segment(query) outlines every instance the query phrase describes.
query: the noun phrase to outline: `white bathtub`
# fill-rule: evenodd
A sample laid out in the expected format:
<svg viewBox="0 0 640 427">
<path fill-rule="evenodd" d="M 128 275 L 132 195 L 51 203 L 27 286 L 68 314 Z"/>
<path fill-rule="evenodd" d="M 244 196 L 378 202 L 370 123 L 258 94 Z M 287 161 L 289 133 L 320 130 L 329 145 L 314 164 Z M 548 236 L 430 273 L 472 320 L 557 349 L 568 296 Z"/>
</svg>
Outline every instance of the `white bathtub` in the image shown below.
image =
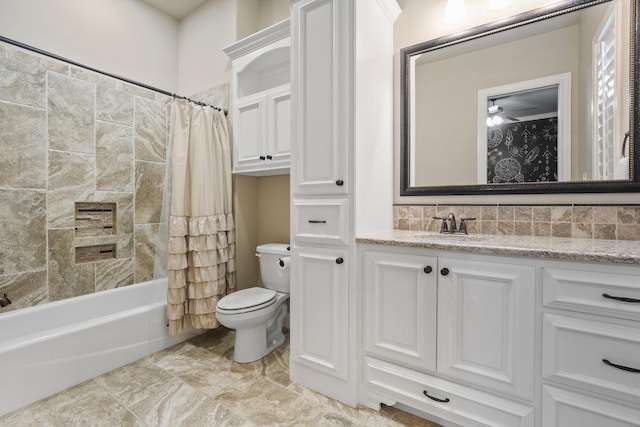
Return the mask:
<svg viewBox="0 0 640 427">
<path fill-rule="evenodd" d="M 137 284 L 0 314 L 0 415 L 4 414 L 71 386 L 141 358 L 198 334 L 195 330 L 173 337 L 168 336 L 166 313 L 166 280 Z"/>
</svg>

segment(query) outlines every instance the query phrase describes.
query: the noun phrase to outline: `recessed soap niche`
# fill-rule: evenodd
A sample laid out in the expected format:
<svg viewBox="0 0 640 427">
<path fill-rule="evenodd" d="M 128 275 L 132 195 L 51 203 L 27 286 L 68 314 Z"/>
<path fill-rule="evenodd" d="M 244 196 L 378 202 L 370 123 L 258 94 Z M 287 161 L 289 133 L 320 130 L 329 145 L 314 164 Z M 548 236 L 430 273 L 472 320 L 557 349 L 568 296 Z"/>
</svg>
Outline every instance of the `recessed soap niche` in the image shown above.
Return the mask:
<svg viewBox="0 0 640 427">
<path fill-rule="evenodd" d="M 116 203 L 98 202 L 76 202 L 75 207 L 75 238 L 99 238 L 117 235 L 116 219 Z M 91 239 L 91 245 L 75 247 L 75 259 L 76 263 L 82 263 L 93 262 L 116 258 L 116 243 L 95 244 L 97 239 Z"/>
<path fill-rule="evenodd" d="M 108 236 L 117 234 L 116 227 L 116 203 L 92 202 L 76 202 L 75 207 L 75 237 L 95 237 Z"/>
<path fill-rule="evenodd" d="M 82 263 L 93 262 L 111 259 L 116 259 L 116 244 L 106 244 L 104 245 L 83 246 L 75 248 L 75 257 L 76 263 Z"/>
</svg>

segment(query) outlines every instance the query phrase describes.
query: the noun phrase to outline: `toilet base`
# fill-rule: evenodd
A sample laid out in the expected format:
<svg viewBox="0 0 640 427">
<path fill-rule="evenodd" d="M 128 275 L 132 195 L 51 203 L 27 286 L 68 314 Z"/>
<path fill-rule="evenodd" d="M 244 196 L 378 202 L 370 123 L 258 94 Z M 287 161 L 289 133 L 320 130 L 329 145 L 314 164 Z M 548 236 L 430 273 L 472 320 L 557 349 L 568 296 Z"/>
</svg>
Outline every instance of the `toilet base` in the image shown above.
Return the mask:
<svg viewBox="0 0 640 427">
<path fill-rule="evenodd" d="M 272 322 L 265 324 L 261 324 L 251 328 L 246 328 L 236 329 L 235 333 L 234 354 L 233 358 L 236 363 L 248 363 L 253 362 L 262 358 L 283 344 L 285 339 L 282 329 L 284 318 L 287 313 L 287 308 L 286 304 L 281 304 Z"/>
</svg>

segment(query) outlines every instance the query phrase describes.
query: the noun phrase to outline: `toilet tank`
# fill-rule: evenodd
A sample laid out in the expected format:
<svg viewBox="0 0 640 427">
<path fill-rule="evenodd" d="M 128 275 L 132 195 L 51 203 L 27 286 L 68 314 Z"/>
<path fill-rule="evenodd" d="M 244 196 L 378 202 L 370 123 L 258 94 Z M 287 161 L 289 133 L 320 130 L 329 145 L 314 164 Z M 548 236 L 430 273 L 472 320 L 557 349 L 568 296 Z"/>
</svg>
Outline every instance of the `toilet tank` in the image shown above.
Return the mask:
<svg viewBox="0 0 640 427">
<path fill-rule="evenodd" d="M 256 249 L 257 255 L 260 261 L 260 271 L 262 282 L 265 288 L 271 289 L 279 292 L 290 293 L 290 276 L 289 259 L 290 253 L 288 244 L 280 244 L 272 243 L 270 244 L 259 245 Z"/>
</svg>

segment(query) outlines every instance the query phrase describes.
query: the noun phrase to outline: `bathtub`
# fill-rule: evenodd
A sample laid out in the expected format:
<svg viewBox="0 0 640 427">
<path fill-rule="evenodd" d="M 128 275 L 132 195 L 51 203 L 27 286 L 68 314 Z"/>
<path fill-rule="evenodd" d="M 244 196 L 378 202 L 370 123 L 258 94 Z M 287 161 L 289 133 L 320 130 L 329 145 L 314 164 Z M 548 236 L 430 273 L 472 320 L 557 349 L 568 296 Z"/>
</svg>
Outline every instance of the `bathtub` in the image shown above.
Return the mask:
<svg viewBox="0 0 640 427">
<path fill-rule="evenodd" d="M 0 314 L 0 415 L 4 414 L 72 386 L 197 335 L 197 331 L 188 331 L 176 337 L 169 337 L 166 316 L 166 279 L 142 283 L 22 309 Z"/>
</svg>

